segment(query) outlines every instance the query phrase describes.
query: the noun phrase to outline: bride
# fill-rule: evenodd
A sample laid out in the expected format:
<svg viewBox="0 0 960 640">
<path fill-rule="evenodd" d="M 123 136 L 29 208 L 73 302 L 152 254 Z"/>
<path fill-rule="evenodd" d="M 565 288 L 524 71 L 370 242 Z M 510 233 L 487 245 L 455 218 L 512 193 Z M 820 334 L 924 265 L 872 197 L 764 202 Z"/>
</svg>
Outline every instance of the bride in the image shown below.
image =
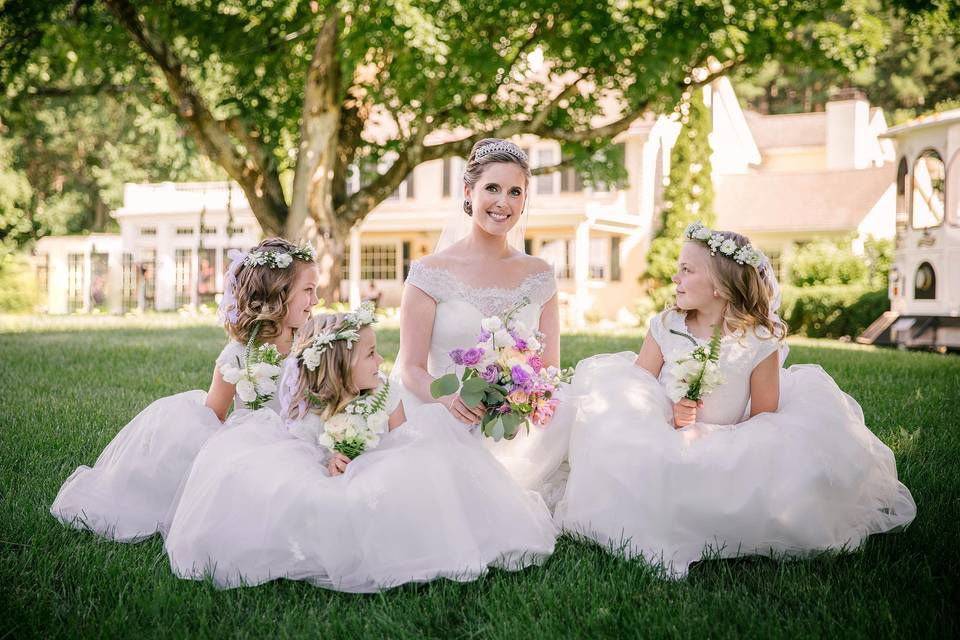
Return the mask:
<svg viewBox="0 0 960 640">
<path fill-rule="evenodd" d="M 502 315 L 522 301 L 529 301 L 513 316 L 530 327 L 538 327 L 545 337 L 543 365 L 559 367 L 559 312 L 553 268 L 543 260 L 527 255 L 523 250 L 524 214 L 531 174 L 526 153 L 509 141 L 485 138 L 474 145 L 465 167 L 463 212 L 456 212 L 444 229 L 435 252 L 411 265 L 401 303 L 401 348 L 393 376 L 403 391 L 405 407 L 438 401 L 466 428 L 475 428 L 483 414 L 483 406 L 467 406 L 457 393 L 434 400 L 429 389 L 435 378 L 454 371 L 462 373 L 449 356 L 451 350 L 475 343 L 483 317 Z M 563 402 L 550 425 L 532 428 L 528 434 L 523 428 L 513 440 L 484 439 L 487 446 L 523 488 L 548 492 L 547 482 L 566 457 L 571 420 L 565 419 Z"/>
</svg>

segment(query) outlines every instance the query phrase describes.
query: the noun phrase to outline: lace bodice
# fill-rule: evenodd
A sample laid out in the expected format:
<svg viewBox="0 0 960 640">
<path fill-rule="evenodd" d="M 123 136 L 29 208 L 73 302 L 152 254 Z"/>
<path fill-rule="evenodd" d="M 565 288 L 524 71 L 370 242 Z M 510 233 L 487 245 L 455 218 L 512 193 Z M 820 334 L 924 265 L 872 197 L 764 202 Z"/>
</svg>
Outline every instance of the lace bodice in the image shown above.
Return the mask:
<svg viewBox="0 0 960 640">
<path fill-rule="evenodd" d="M 229 363 L 236 365 L 242 365 L 245 347 L 245 345 L 235 340 L 230 340 L 216 359 L 216 365 L 218 369 L 224 364 Z M 249 410 L 239 396 L 235 394 L 234 399 L 234 408 L 233 415 L 238 415 L 242 412 L 248 412 Z M 264 406 L 278 412 L 280 411 L 279 391 Z M 284 377 L 287 367 L 281 367 L 281 373 L 278 382 L 278 390 L 282 388 Z"/>
<path fill-rule="evenodd" d="M 762 329 L 758 329 L 759 336 L 750 331 L 743 335 L 725 336 L 721 342 L 720 368 L 725 380 L 721 386 L 703 398 L 704 405 L 698 412 L 697 421 L 718 424 L 732 424 L 738 422 L 747 410 L 750 394 L 750 377 L 754 368 L 772 353 L 778 350 L 780 343 Z M 665 361 L 659 377 L 660 382 L 665 385 L 670 379 L 676 359 L 689 352 L 694 347 L 688 338 L 671 331 L 691 335 L 685 321 L 686 313 L 668 309 L 650 320 L 649 331 L 660 347 Z M 696 339 L 701 344 L 707 344 L 709 340 Z"/>
<path fill-rule="evenodd" d="M 530 302 L 516 313 L 515 318 L 532 327 L 538 327 L 543 306 L 556 294 L 556 280 L 552 270 L 544 270 L 527 276 L 515 287 L 475 287 L 461 281 L 452 273 L 445 269 L 427 266 L 418 261 L 412 264 L 406 284 L 415 286 L 436 301 L 437 305 L 428 360 L 428 372 L 435 377 L 454 371 L 462 372 L 450 361 L 449 351 L 473 345 L 480 331 L 480 321 L 486 317 L 504 314 L 526 297 Z"/>
</svg>

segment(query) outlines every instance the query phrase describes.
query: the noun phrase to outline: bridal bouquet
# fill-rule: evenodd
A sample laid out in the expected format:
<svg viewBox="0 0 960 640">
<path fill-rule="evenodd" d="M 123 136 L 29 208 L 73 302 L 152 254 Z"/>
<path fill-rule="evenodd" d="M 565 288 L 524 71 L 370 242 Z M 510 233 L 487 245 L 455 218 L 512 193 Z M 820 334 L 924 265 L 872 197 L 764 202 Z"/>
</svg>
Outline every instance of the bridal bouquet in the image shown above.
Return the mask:
<svg viewBox="0 0 960 640">
<path fill-rule="evenodd" d="M 694 347 L 690 352 L 670 355 L 675 365 L 670 371 L 671 379 L 667 386 L 667 394 L 675 403 L 684 398 L 697 401 L 720 386 L 724 381 L 719 366 L 721 334 L 719 326 L 715 326 L 710 342 L 706 347 L 699 344 L 693 336 L 682 332 L 671 330 L 672 333 L 686 337 L 693 343 Z"/>
<path fill-rule="evenodd" d="M 482 319 L 477 344 L 471 348 L 454 350 L 449 354 L 455 364 L 464 366 L 463 374 L 459 378 L 453 373 L 442 376 L 431 384 L 431 393 L 435 399 L 459 392 L 464 403 L 470 406 L 485 405 L 485 412 L 481 422 L 481 432 L 497 441 L 502 438 L 512 439 L 523 425 L 529 433 L 530 424 L 541 426 L 547 425 L 555 410 L 558 401 L 555 396 L 560 384 L 569 382 L 572 371 L 542 366 L 543 335 L 539 332 L 512 318 L 516 311 L 530 302 L 525 298 L 502 318 L 495 316 Z"/>
<path fill-rule="evenodd" d="M 385 382 L 375 393 L 363 395 L 350 402 L 343 411 L 334 415 L 323 423 L 323 428 L 317 439 L 318 444 L 332 451 L 341 453 L 352 460 L 365 451 L 374 448 L 378 445 L 383 434 L 388 431 L 389 416 L 386 410 L 387 399 L 389 392 L 389 382 Z"/>
<path fill-rule="evenodd" d="M 249 409 L 255 410 L 263 407 L 273 396 L 276 391 L 282 356 L 273 344 L 263 344 L 254 348 L 252 337 L 242 357 L 238 356 L 235 363 L 225 363 L 219 368 L 224 381 L 236 385 L 236 393 Z"/>
</svg>

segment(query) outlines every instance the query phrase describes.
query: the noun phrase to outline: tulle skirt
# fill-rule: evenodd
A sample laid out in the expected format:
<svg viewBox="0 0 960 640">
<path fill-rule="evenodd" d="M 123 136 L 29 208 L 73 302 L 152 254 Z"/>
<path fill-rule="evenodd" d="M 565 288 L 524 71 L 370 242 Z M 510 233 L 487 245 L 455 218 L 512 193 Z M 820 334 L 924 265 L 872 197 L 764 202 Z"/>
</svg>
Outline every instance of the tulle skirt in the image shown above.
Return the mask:
<svg viewBox="0 0 960 640">
<path fill-rule="evenodd" d="M 93 467 L 79 466 L 65 481 L 51 507 L 51 514 L 66 525 L 92 531 L 106 538 L 121 542 L 136 542 L 164 530 L 166 517 L 179 488 L 202 445 L 224 427 L 213 410 L 205 406 L 206 392 L 194 390 L 159 399 L 149 405 L 118 433 L 100 455 Z"/>
<path fill-rule="evenodd" d="M 520 490 L 478 441 L 450 417 L 442 406 L 433 404 L 410 411 L 407 422 L 385 436 L 378 447 L 358 456 L 341 476 L 329 477 L 318 445 L 293 437 L 277 417 L 265 421 L 252 415 L 210 440 L 199 454 L 177 503 L 165 545 L 175 574 L 192 579 L 210 578 L 219 588 L 254 585 L 278 578 L 305 580 L 322 587 L 351 592 L 372 592 L 411 582 L 426 582 L 440 577 L 461 581 L 474 580 L 492 567 L 516 570 L 540 562 L 552 553 L 557 530 L 541 498 L 536 493 Z"/>
<path fill-rule="evenodd" d="M 869 535 L 903 528 L 915 518 L 916 506 L 908 489 L 898 479 L 893 453 L 865 425 L 860 407 L 817 365 L 796 365 L 781 371 L 780 407 L 776 413 L 763 413 L 733 426 L 698 423 L 677 431 L 672 425 L 672 405 L 656 378 L 634 364 L 634 354 L 610 354 L 587 359 L 578 368 L 575 381 L 578 409 L 570 447 L 571 472 L 563 499 L 557 507 L 557 522 L 566 530 L 595 541 L 629 557 L 639 556 L 675 577 L 685 576 L 691 563 L 707 558 L 753 555 L 795 556 L 858 548 Z"/>
</svg>

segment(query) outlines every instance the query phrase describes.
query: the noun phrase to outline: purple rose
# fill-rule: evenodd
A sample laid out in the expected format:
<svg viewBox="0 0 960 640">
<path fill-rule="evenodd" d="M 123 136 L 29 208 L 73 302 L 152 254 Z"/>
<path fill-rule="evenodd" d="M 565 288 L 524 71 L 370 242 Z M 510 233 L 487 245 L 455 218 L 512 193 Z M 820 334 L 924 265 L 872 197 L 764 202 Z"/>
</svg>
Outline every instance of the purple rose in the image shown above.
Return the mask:
<svg viewBox="0 0 960 640">
<path fill-rule="evenodd" d="M 514 384 L 524 386 L 530 383 L 531 377 L 529 373 L 519 365 L 514 365 L 511 369 L 511 378 Z"/>
<path fill-rule="evenodd" d="M 464 358 L 464 349 L 455 349 L 450 352 L 450 356 L 452 360 L 455 364 L 460 365 L 464 364 L 463 358 Z"/>
<path fill-rule="evenodd" d="M 473 366 L 479 363 L 485 353 L 482 348 L 474 347 L 462 353 L 462 362 L 457 364 L 462 364 L 466 366 Z"/>
<path fill-rule="evenodd" d="M 499 368 L 495 365 L 491 364 L 484 369 L 480 374 L 481 378 L 490 383 L 496 383 L 498 380 L 500 375 Z"/>
<path fill-rule="evenodd" d="M 510 404 L 505 402 L 500 406 L 496 409 L 499 413 L 504 414 L 509 413 L 511 410 Z"/>
<path fill-rule="evenodd" d="M 486 330 L 482 330 L 479 336 L 478 342 L 485 342 L 489 341 L 492 337 L 492 333 Z"/>
<path fill-rule="evenodd" d="M 516 350 L 525 351 L 527 348 L 527 342 L 517 336 L 516 332 L 512 331 L 509 333 L 514 340 Z"/>
</svg>

